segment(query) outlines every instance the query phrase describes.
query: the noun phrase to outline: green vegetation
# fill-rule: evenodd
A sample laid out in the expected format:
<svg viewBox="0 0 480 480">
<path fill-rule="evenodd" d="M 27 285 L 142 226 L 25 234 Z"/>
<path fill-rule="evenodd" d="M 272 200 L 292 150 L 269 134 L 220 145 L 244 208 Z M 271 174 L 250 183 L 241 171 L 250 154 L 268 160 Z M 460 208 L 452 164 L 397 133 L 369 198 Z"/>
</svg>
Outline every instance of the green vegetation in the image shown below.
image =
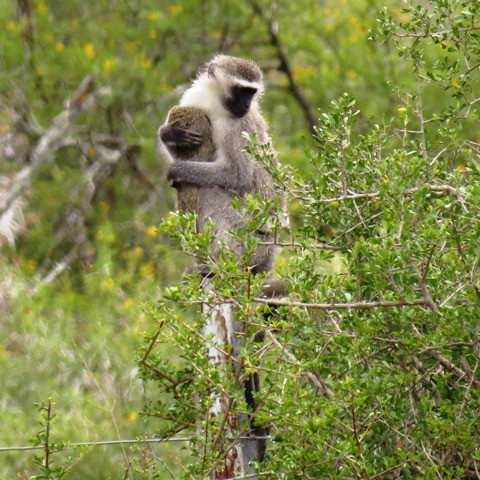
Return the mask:
<svg viewBox="0 0 480 480">
<path fill-rule="evenodd" d="M 441 0 L 397 2 L 376 0 L 269 2 L 263 0 L 176 2 L 156 0 L 106 2 L 15 0 L 0 6 L 0 366 L 0 446 L 40 444 L 43 450 L 0 452 L 1 478 L 104 479 L 204 478 L 219 463 L 216 436 L 221 426 L 208 415 L 213 384 L 230 392 L 235 413 L 246 409 L 236 376 L 227 369 L 223 374 L 206 361 L 198 300 L 211 300 L 194 278 L 181 284 L 182 271 L 192 260 L 179 250 L 207 259 L 209 237 L 190 235 L 191 216 L 167 215 L 174 207 L 174 193 L 163 180 L 163 164 L 156 152 L 156 131 L 199 66 L 218 51 L 255 59 L 265 71 L 268 89 L 263 104 L 282 166 L 272 166 L 259 147 L 251 150 L 272 169 L 276 180 L 288 193 L 293 232 L 279 232 L 284 247 L 275 274 L 288 280 L 291 299 L 282 302 L 275 316 L 264 322 L 265 308 L 256 302 L 263 280 L 238 271 L 227 255 L 214 269 L 213 292 L 217 299 L 237 301 L 238 316 L 249 321 L 241 357 L 247 372 L 260 371 L 262 379 L 257 422 L 270 424 L 269 456 L 259 469 L 272 479 L 480 478 L 479 268 L 480 248 L 480 140 L 478 136 L 480 3 L 464 0 Z M 73 447 L 78 442 L 143 438 L 179 432 L 193 441 L 158 445 Z M 259 330 L 267 331 L 263 348 L 251 340 Z M 251 198 L 249 207 L 262 214 L 264 207 Z"/>
</svg>

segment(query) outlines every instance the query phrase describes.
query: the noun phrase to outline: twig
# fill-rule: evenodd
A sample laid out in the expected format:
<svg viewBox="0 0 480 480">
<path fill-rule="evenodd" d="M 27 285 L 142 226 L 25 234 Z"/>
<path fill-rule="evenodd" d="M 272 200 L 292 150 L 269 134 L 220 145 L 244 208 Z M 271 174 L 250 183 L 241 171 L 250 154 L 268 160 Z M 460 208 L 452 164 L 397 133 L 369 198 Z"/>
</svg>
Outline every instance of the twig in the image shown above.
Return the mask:
<svg viewBox="0 0 480 480">
<path fill-rule="evenodd" d="M 475 378 L 474 373 L 470 370 L 464 371 L 455 365 L 448 359 L 444 356 L 434 350 L 433 349 L 432 355 L 443 367 L 452 372 L 460 379 L 466 379 L 470 381 L 475 388 L 479 388 L 480 384 Z M 412 328 L 418 338 L 422 338 L 420 333 L 416 326 L 412 323 Z"/>
<path fill-rule="evenodd" d="M 282 300 L 258 298 L 256 297 L 254 301 L 265 305 L 278 306 L 301 307 L 309 309 L 328 310 L 367 310 L 377 308 L 392 308 L 412 306 L 428 306 L 428 302 L 423 298 L 410 301 L 403 300 L 387 301 L 354 302 L 350 303 L 312 303 L 286 300 Z"/>
<path fill-rule="evenodd" d="M 433 257 L 434 252 L 437 246 L 436 242 L 432 248 L 428 257 L 422 274 L 420 273 L 414 264 L 413 266 L 417 273 L 419 280 L 420 287 L 424 298 L 427 303 L 428 307 L 434 312 L 438 314 L 440 313 L 436 304 L 434 301 L 426 282 L 427 275 L 430 264 Z"/>
<path fill-rule="evenodd" d="M 454 233 L 455 242 L 456 244 L 458 253 L 462 262 L 465 267 L 468 267 L 468 265 L 464 252 L 462 244 L 461 244 L 459 232 L 455 224 L 452 219 L 451 223 Z M 480 289 L 476 285 L 473 276 L 473 272 L 470 276 L 469 281 L 475 291 L 478 298 L 480 298 Z"/>
<path fill-rule="evenodd" d="M 334 395 L 332 390 L 325 385 L 321 380 L 310 371 L 306 371 L 302 374 L 308 377 L 320 391 L 323 394 L 333 399 Z M 292 361 L 297 364 L 299 364 L 298 359 L 290 352 L 286 346 L 280 343 L 270 331 L 268 331 L 269 337 L 273 344 L 280 348 L 285 355 Z"/>
<path fill-rule="evenodd" d="M 459 195 L 459 191 L 453 187 L 446 185 L 439 185 L 425 184 L 425 185 L 418 187 L 409 188 L 404 190 L 403 195 L 410 195 L 426 187 L 430 191 L 436 193 L 447 193 L 453 196 L 458 197 Z M 344 195 L 340 195 L 336 197 L 321 199 L 317 200 L 322 203 L 329 203 L 342 201 L 347 200 L 366 199 L 370 199 L 377 198 L 381 196 L 380 192 L 373 192 L 369 193 L 358 193 Z"/>
<path fill-rule="evenodd" d="M 389 35 L 386 39 L 392 36 L 399 38 L 412 38 L 417 39 L 428 38 L 432 38 L 437 37 L 451 33 L 454 30 L 450 29 L 445 29 L 445 30 L 433 32 L 413 33 L 409 33 L 403 34 L 393 33 Z M 472 26 L 474 27 L 466 28 L 456 29 L 456 31 L 464 33 L 472 31 L 480 30 L 480 26 Z"/>
<path fill-rule="evenodd" d="M 161 320 L 159 324 L 157 331 L 153 338 L 151 340 L 140 362 L 143 365 L 148 369 L 155 373 L 156 375 L 172 384 L 174 388 L 180 385 L 178 381 L 172 378 L 161 371 L 148 362 L 147 359 L 155 345 L 160 334 L 160 331 L 166 321 Z"/>
</svg>

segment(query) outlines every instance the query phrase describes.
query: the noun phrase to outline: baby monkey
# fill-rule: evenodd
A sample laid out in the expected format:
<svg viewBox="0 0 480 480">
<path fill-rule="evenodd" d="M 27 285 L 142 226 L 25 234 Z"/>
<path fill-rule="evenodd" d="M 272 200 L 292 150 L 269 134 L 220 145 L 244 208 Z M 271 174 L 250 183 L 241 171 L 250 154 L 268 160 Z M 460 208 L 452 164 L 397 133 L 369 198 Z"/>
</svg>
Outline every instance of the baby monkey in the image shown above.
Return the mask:
<svg viewBox="0 0 480 480">
<path fill-rule="evenodd" d="M 170 138 L 163 127 L 160 130 L 160 136 L 164 146 L 169 154 L 177 161 L 187 160 L 194 161 L 213 161 L 216 152 L 212 137 L 211 123 L 206 110 L 200 107 L 192 106 L 175 106 L 169 111 L 165 125 L 171 128 L 167 131 L 172 131 L 172 126 L 177 132 L 182 132 L 185 138 L 181 144 L 176 142 Z M 177 191 L 177 208 L 185 212 L 194 213 L 198 213 L 198 196 L 200 188 L 191 184 L 176 184 L 175 187 Z"/>
</svg>

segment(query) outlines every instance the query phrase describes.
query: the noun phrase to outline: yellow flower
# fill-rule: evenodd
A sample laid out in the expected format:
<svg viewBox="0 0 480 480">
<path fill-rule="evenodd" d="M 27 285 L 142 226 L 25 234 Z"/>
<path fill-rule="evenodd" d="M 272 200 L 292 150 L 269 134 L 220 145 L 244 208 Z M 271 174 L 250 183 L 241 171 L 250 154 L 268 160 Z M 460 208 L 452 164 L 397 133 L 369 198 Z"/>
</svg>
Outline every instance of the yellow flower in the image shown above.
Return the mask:
<svg viewBox="0 0 480 480">
<path fill-rule="evenodd" d="M 34 260 L 30 260 L 26 262 L 26 267 L 27 271 L 32 273 L 36 270 L 37 266 L 37 262 Z"/>
<path fill-rule="evenodd" d="M 93 44 L 89 43 L 84 47 L 84 51 L 87 56 L 90 60 L 93 60 L 95 57 L 95 48 Z"/>
<path fill-rule="evenodd" d="M 112 61 L 108 59 L 105 59 L 103 62 L 103 68 L 106 72 L 110 72 L 112 67 Z"/>
<path fill-rule="evenodd" d="M 114 280 L 111 278 L 107 278 L 109 279 L 106 279 L 101 282 L 101 286 L 102 290 L 106 291 L 111 290 L 114 286 Z"/>
<path fill-rule="evenodd" d="M 152 64 L 152 60 L 146 57 L 145 54 L 142 53 L 140 59 L 140 64 L 141 68 L 147 69 L 151 68 Z"/>
<path fill-rule="evenodd" d="M 335 208 L 339 207 L 340 204 L 339 201 L 332 201 L 331 203 L 332 207 L 336 207 Z"/>
<path fill-rule="evenodd" d="M 156 22 L 159 18 L 159 14 L 156 12 L 150 12 L 148 15 L 148 19 L 152 22 Z"/>
<path fill-rule="evenodd" d="M 353 28 L 356 32 L 360 32 L 362 29 L 361 25 L 357 18 L 356 18 L 352 16 L 352 17 L 349 18 L 349 23 Z"/>
<path fill-rule="evenodd" d="M 143 251 L 142 247 L 137 246 L 134 250 L 134 253 L 136 257 L 140 257 L 143 256 Z"/>
<path fill-rule="evenodd" d="M 278 267 L 286 267 L 287 265 L 287 259 L 283 257 L 282 257 L 278 259 L 276 263 Z"/>
<path fill-rule="evenodd" d="M 169 8 L 170 13 L 174 14 L 178 14 L 182 12 L 183 10 L 183 6 L 181 5 L 171 5 Z"/>
<path fill-rule="evenodd" d="M 125 47 L 127 51 L 128 52 L 130 53 L 136 50 L 137 49 L 137 45 L 136 42 L 128 42 Z"/>
<path fill-rule="evenodd" d="M 137 412 L 133 411 L 131 411 L 128 415 L 128 419 L 133 422 L 134 421 L 136 420 L 138 416 Z"/>
<path fill-rule="evenodd" d="M 38 8 L 39 12 L 43 13 L 47 13 L 48 11 L 48 7 L 46 5 L 44 1 L 42 1 L 38 3 Z"/>
<path fill-rule="evenodd" d="M 7 30 L 13 32 L 19 32 L 20 30 L 20 26 L 19 24 L 12 21 L 9 21 L 7 24 Z"/>
<path fill-rule="evenodd" d="M 157 227 L 153 226 L 152 226 L 148 228 L 147 233 L 148 236 L 155 237 L 157 235 L 158 231 Z"/>
<path fill-rule="evenodd" d="M 143 276 L 151 276 L 155 274 L 156 270 L 154 263 L 151 261 L 141 266 L 143 267 L 140 268 L 140 274 Z"/>
<path fill-rule="evenodd" d="M 55 45 L 55 50 L 60 53 L 63 52 L 65 48 L 65 44 L 62 42 L 57 42 Z"/>
<path fill-rule="evenodd" d="M 123 308 L 126 310 L 130 310 L 133 307 L 134 303 L 131 299 L 127 299 L 123 304 Z"/>
<path fill-rule="evenodd" d="M 455 89 L 459 90 L 461 89 L 458 83 L 455 79 L 451 79 L 450 83 Z"/>
</svg>

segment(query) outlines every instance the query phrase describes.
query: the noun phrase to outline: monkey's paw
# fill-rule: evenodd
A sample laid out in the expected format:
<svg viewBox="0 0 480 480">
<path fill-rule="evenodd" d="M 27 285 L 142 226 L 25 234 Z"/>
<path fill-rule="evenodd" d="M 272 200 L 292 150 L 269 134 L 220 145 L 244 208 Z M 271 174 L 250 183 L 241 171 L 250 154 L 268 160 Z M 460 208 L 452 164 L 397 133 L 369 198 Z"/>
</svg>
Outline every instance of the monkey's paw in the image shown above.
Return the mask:
<svg viewBox="0 0 480 480">
<path fill-rule="evenodd" d="M 185 129 L 180 127 L 172 126 L 167 125 L 160 128 L 159 133 L 162 140 L 166 145 L 174 147 L 192 148 L 200 146 L 202 143 L 203 139 L 202 135 L 192 130 Z"/>
</svg>

